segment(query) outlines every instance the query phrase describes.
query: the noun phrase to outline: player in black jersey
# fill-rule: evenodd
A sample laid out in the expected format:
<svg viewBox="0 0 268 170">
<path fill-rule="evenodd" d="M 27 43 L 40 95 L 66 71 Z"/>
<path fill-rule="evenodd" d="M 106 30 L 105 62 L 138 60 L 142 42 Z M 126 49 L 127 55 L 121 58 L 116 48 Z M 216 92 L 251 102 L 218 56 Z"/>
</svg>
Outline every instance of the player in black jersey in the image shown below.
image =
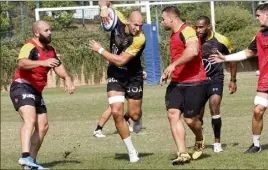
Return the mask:
<svg viewBox="0 0 268 170">
<path fill-rule="evenodd" d="M 216 54 L 218 51 L 224 54 L 228 54 L 231 53 L 232 47 L 228 39 L 224 36 L 218 33 L 211 30 L 210 19 L 206 16 L 200 16 L 196 22 L 196 28 L 199 38 L 201 38 L 202 48 L 202 56 L 203 64 L 207 74 L 208 79 L 207 94 L 207 100 L 209 100 L 209 105 L 212 118 L 212 125 L 214 133 L 215 140 L 214 147 L 214 152 L 221 152 L 222 150 L 220 139 L 220 134 L 221 130 L 222 122 L 220 114 L 220 107 L 222 96 L 223 91 L 224 75 L 224 65 L 221 63 L 211 63 L 207 58 L 212 54 Z M 236 74 L 237 68 L 236 63 L 230 63 L 230 68 L 231 78 L 229 86 L 229 91 L 231 94 L 235 92 L 237 88 L 236 83 Z M 203 123 L 204 108 L 203 108 L 200 114 L 200 119 Z"/>
<path fill-rule="evenodd" d="M 125 18 L 123 14 L 116 9 L 115 9 L 118 19 L 118 21 L 115 27 L 111 32 L 110 47 L 110 52 L 104 49 L 101 44 L 94 40 L 90 41 L 90 45 L 92 50 L 99 53 L 110 62 L 107 71 L 107 86 L 108 100 L 115 123 L 118 132 L 125 144 L 129 152 L 130 162 L 136 162 L 139 160 L 137 152 L 132 143 L 127 123 L 124 117 L 124 100 L 127 99 L 128 103 L 128 115 L 132 120 L 137 121 L 141 120 L 141 108 L 143 92 L 143 73 L 140 58 L 145 46 L 145 36 L 142 31 L 142 27 L 143 21 L 141 13 L 138 11 L 131 12 L 128 18 Z M 99 5 L 101 9 L 100 17 L 101 17 L 104 23 L 109 16 L 107 8 L 111 7 L 111 3 L 107 1 L 99 1 Z"/>
</svg>

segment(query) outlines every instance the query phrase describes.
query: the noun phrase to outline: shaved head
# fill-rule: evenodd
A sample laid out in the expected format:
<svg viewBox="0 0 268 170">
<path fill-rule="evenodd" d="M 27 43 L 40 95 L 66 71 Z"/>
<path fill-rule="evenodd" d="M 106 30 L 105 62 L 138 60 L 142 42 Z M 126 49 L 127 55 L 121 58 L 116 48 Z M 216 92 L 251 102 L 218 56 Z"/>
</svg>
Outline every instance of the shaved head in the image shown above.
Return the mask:
<svg viewBox="0 0 268 170">
<path fill-rule="evenodd" d="M 50 26 L 47 21 L 41 20 L 39 20 L 35 22 L 34 23 L 32 27 L 33 36 L 37 39 L 43 44 L 46 45 L 44 44 L 49 44 L 51 41 L 51 30 Z"/>
<path fill-rule="evenodd" d="M 38 33 L 42 27 L 49 25 L 46 21 L 42 20 L 37 20 L 39 21 L 35 21 L 32 27 L 32 30 L 33 34 L 36 33 Z"/>
<path fill-rule="evenodd" d="M 141 20 L 142 23 L 143 19 L 141 12 L 136 10 L 137 11 L 132 11 L 129 16 L 129 18 L 128 16 L 129 20 Z"/>
<path fill-rule="evenodd" d="M 136 35 L 137 34 L 141 31 L 143 23 L 143 17 L 140 11 L 134 10 L 136 11 L 132 11 L 128 17 L 128 20 L 126 25 L 127 25 L 129 31 L 132 35 Z"/>
</svg>

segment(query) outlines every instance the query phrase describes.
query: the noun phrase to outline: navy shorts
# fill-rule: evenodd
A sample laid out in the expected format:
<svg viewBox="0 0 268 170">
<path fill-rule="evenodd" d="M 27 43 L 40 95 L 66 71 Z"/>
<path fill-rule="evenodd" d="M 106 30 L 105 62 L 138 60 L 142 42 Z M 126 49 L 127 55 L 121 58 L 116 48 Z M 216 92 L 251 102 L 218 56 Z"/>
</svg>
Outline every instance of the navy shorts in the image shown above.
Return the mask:
<svg viewBox="0 0 268 170">
<path fill-rule="evenodd" d="M 183 114 L 185 118 L 192 118 L 199 114 L 201 109 L 204 105 L 206 101 L 206 91 L 205 91 L 207 84 L 205 84 L 205 83 L 193 86 L 183 86 L 176 83 L 171 82 L 167 88 L 166 91 L 165 101 L 167 110 L 172 109 L 177 109 L 184 113 Z"/>
<path fill-rule="evenodd" d="M 21 106 L 30 105 L 35 107 L 36 109 L 36 113 L 38 114 L 47 113 L 47 109 L 41 93 L 38 91 L 33 87 L 30 84 L 24 83 L 13 82 L 10 88 L 10 97 L 12 101 L 14 107 L 17 112 Z"/>
</svg>

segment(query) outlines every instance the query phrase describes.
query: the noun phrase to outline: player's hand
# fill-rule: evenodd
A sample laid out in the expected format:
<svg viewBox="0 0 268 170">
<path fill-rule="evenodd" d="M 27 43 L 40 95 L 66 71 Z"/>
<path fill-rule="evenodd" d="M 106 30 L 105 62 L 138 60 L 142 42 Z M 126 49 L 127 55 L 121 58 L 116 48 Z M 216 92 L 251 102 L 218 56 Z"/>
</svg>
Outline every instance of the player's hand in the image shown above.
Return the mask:
<svg viewBox="0 0 268 170">
<path fill-rule="evenodd" d="M 175 69 L 175 66 L 172 64 L 170 64 L 164 71 L 163 73 L 168 77 L 170 77 L 172 73 Z"/>
<path fill-rule="evenodd" d="M 57 67 L 60 63 L 60 61 L 58 59 L 54 58 L 48 58 L 50 59 L 42 60 L 42 64 L 40 64 L 44 67 L 48 67 L 52 68 Z"/>
<path fill-rule="evenodd" d="M 93 52 L 98 52 L 99 49 L 102 48 L 101 44 L 94 40 L 91 40 L 89 43 L 89 44 L 91 48 L 91 50 L 95 51 Z"/>
<path fill-rule="evenodd" d="M 217 49 L 217 54 L 214 54 L 210 55 L 208 59 L 209 59 L 209 60 L 212 64 L 216 63 L 220 63 L 225 62 L 225 58 L 222 53 L 220 53 Z"/>
<path fill-rule="evenodd" d="M 68 78 L 65 78 L 64 82 L 65 86 L 65 91 L 67 91 L 70 95 L 73 94 L 74 90 L 75 92 L 75 86 L 74 86 L 72 81 L 70 77 L 66 77 Z"/>
<path fill-rule="evenodd" d="M 143 79 L 146 80 L 147 76 L 147 74 L 144 70 L 143 72 Z"/>
<path fill-rule="evenodd" d="M 230 80 L 229 87 L 229 93 L 232 94 L 236 92 L 237 88 L 237 86 L 235 82 L 231 81 Z"/>
<path fill-rule="evenodd" d="M 162 86 L 167 83 L 168 76 L 167 75 L 163 73 L 160 80 L 160 85 Z"/>
<path fill-rule="evenodd" d="M 108 10 L 107 7 L 106 9 L 102 9 L 100 12 L 100 14 L 99 14 L 103 24 L 105 25 L 109 24 L 109 19 L 111 19 L 111 15 Z"/>
</svg>

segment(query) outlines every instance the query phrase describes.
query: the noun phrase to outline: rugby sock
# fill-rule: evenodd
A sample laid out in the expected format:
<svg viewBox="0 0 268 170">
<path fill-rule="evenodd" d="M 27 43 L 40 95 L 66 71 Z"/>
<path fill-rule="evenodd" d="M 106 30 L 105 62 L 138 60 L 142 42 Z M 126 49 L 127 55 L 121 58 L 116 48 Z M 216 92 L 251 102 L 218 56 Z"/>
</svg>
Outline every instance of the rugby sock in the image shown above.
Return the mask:
<svg viewBox="0 0 268 170">
<path fill-rule="evenodd" d="M 136 152 L 136 151 L 132 143 L 131 136 L 128 137 L 124 139 L 123 140 L 126 146 L 129 153 L 131 153 Z"/>
<path fill-rule="evenodd" d="M 222 122 L 220 115 L 214 115 L 213 114 L 212 119 L 211 123 L 212 121 L 212 126 L 214 133 L 215 138 L 220 138 L 220 137 Z"/>
<path fill-rule="evenodd" d="M 97 127 L 95 131 L 100 130 L 102 130 L 103 127 L 99 125 L 97 125 Z"/>
<path fill-rule="evenodd" d="M 253 140 L 254 146 L 260 147 L 260 135 L 253 135 Z"/>
<path fill-rule="evenodd" d="M 30 153 L 28 152 L 23 152 L 22 154 L 22 158 L 25 158 L 30 156 Z"/>
</svg>

